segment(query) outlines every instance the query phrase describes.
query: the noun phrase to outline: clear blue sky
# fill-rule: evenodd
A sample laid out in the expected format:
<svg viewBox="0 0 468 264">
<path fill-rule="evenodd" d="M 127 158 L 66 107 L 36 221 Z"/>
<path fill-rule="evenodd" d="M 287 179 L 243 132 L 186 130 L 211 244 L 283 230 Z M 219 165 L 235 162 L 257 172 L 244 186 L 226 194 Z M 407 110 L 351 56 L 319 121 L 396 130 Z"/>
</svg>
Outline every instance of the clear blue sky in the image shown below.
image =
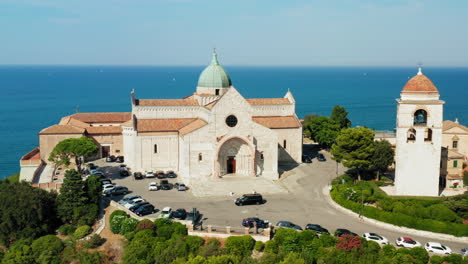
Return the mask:
<svg viewBox="0 0 468 264">
<path fill-rule="evenodd" d="M 326 0 L 320 1 L 278 0 L 106 0 L 0 0 L 0 64 L 139 65 L 204 65 L 209 63 L 212 47 L 217 48 L 221 62 L 226 65 L 354 65 L 413 66 L 420 61 L 429 66 L 468 66 L 468 0 Z"/>
</svg>

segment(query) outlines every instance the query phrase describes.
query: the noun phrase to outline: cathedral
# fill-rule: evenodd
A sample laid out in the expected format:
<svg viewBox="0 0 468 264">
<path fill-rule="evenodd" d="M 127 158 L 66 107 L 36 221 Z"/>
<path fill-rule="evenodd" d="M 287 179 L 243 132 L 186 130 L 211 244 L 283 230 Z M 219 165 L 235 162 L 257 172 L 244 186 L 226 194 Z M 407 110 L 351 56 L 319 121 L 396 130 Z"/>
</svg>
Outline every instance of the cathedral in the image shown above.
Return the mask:
<svg viewBox="0 0 468 264">
<path fill-rule="evenodd" d="M 252 177 L 260 176 L 270 179 L 278 179 L 278 163 L 300 163 L 302 155 L 302 126 L 295 112 L 295 100 L 290 90 L 281 98 L 265 98 L 245 99 L 232 84 L 230 77 L 218 61 L 217 54 L 213 52 L 211 63 L 200 74 L 195 92 L 182 99 L 139 99 L 135 91 L 131 91 L 131 113 L 78 113 L 65 117 L 57 124 L 42 130 L 39 134 L 39 147 L 24 156 L 21 160 L 21 179 L 34 181 L 41 166 L 47 166 L 49 155 L 56 144 L 65 138 L 86 136 L 92 138 L 99 147 L 99 152 L 96 158 L 101 158 L 111 155 L 124 156 L 126 165 L 134 172 L 157 171 L 176 171 L 183 179 L 220 178 L 228 174 Z"/>
</svg>

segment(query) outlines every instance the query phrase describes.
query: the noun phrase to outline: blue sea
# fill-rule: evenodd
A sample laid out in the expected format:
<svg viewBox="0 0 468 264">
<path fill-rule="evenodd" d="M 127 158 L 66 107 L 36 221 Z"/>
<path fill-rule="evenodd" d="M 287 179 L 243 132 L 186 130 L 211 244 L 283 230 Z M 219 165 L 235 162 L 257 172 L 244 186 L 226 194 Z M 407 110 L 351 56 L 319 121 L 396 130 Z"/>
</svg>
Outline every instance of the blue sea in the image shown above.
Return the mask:
<svg viewBox="0 0 468 264">
<path fill-rule="evenodd" d="M 134 88 L 137 98 L 181 98 L 189 95 L 195 91 L 198 77 L 204 67 L 176 67 L 80 66 L 0 66 L 0 89 L 1 93 L 0 116 L 0 147 L 0 179 L 19 171 L 19 158 L 38 145 L 38 133 L 41 129 L 57 123 L 64 116 L 78 112 L 110 112 L 131 111 L 130 92 Z M 333 106 L 340 105 L 346 108 L 354 126 L 365 126 L 379 130 L 393 130 L 395 126 L 396 99 L 407 80 L 416 74 L 417 68 L 356 67 L 230 67 L 226 67 L 234 85 L 245 98 L 283 97 L 289 88 L 296 99 L 296 111 L 300 119 L 307 114 L 329 115 Z M 444 119 L 459 118 L 460 122 L 468 125 L 468 68 L 434 68 L 426 67 L 422 70 L 436 85 L 446 103 L 444 109 Z"/>
</svg>

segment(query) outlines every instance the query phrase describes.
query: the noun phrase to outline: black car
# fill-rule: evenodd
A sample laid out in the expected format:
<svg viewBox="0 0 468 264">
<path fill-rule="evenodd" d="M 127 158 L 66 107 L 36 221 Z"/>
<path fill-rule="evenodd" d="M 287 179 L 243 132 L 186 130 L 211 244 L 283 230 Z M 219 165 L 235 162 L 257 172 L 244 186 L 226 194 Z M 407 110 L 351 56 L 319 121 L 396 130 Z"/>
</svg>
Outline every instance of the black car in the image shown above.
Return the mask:
<svg viewBox="0 0 468 264">
<path fill-rule="evenodd" d="M 307 224 L 305 228 L 307 230 L 311 230 L 317 233 L 318 234 L 330 234 L 328 230 L 324 228 L 317 224 Z"/>
<path fill-rule="evenodd" d="M 134 173 L 133 175 L 135 180 L 145 179 L 144 178 L 144 177 L 142 173 L 140 172 L 134 172 Z"/>
<path fill-rule="evenodd" d="M 337 229 L 334 234 L 337 237 L 339 237 L 343 235 L 348 234 L 346 235 L 358 236 L 356 233 L 349 231 L 351 230 L 343 229 Z"/>
<path fill-rule="evenodd" d="M 149 204 L 149 202 L 141 202 L 137 203 L 128 209 L 133 212 L 134 212 L 140 208 L 140 207 L 144 205 Z"/>
<path fill-rule="evenodd" d="M 187 217 L 187 213 L 185 209 L 178 209 L 174 211 L 172 211 L 170 218 L 179 219 L 179 220 L 183 220 Z"/>
<path fill-rule="evenodd" d="M 161 180 L 160 183 L 160 188 L 163 190 L 170 190 L 174 187 L 173 186 L 172 184 L 167 181 L 169 180 Z"/>
<path fill-rule="evenodd" d="M 259 228 L 266 228 L 269 226 L 269 222 L 261 219 L 257 217 L 253 217 L 249 218 L 243 219 L 242 224 L 244 227 L 254 227 L 256 222 L 256 226 Z"/>
<path fill-rule="evenodd" d="M 122 163 L 124 162 L 124 156 L 117 156 L 115 162 Z"/>
<path fill-rule="evenodd" d="M 151 204 L 147 204 L 140 206 L 137 210 L 133 211 L 139 216 L 143 216 L 154 213 L 155 211 L 155 209 L 153 205 Z"/>
<path fill-rule="evenodd" d="M 302 162 L 305 163 L 312 163 L 312 159 L 308 156 L 306 155 L 302 155 Z"/>
<path fill-rule="evenodd" d="M 177 176 L 174 171 L 169 171 L 167 174 L 167 178 L 176 178 Z"/>
<path fill-rule="evenodd" d="M 106 162 L 115 162 L 116 161 L 116 157 L 113 155 L 109 156 L 106 157 Z"/>
<path fill-rule="evenodd" d="M 120 173 L 120 176 L 125 177 L 130 175 L 129 171 L 127 170 L 122 170 L 118 173 Z"/>
<path fill-rule="evenodd" d="M 300 226 L 288 221 L 279 221 L 277 224 L 278 227 L 280 228 L 284 228 L 293 229 L 298 231 L 302 231 L 302 228 Z"/>
<path fill-rule="evenodd" d="M 158 179 L 162 179 L 166 178 L 166 174 L 162 171 L 157 171 L 155 174 Z"/>
<path fill-rule="evenodd" d="M 318 161 L 324 162 L 325 160 L 326 162 L 326 159 L 324 155 L 320 153 L 318 153 L 317 157 Z"/>
<path fill-rule="evenodd" d="M 108 194 L 113 195 L 118 195 L 127 194 L 129 192 L 127 187 L 121 186 L 117 186 L 108 192 L 110 193 Z"/>
<path fill-rule="evenodd" d="M 235 200 L 235 204 L 239 206 L 257 204 L 262 204 L 263 202 L 263 198 L 261 194 L 244 194 L 242 197 Z"/>
<path fill-rule="evenodd" d="M 185 220 L 195 222 L 193 223 L 197 223 L 201 218 L 201 215 L 199 211 L 197 210 L 194 211 L 196 212 L 192 211 L 188 212 Z"/>
</svg>

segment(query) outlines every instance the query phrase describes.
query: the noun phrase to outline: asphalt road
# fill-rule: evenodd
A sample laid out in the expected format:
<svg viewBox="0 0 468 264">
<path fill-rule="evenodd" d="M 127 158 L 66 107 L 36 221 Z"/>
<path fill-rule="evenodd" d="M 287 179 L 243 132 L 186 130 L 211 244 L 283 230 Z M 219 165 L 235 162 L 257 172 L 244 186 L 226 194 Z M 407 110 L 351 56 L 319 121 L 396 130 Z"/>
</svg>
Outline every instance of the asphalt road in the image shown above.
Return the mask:
<svg viewBox="0 0 468 264">
<path fill-rule="evenodd" d="M 394 246 L 397 236 L 408 236 L 418 241 L 423 245 L 428 241 L 439 242 L 450 247 L 454 253 L 460 253 L 461 248 L 468 247 L 466 244 L 441 239 L 437 240 L 414 235 L 410 233 L 397 232 L 393 230 L 388 230 L 350 216 L 332 207 L 326 200 L 322 192 L 323 188 L 328 185 L 332 177 L 336 177 L 336 163 L 329 158 L 327 153 L 323 153 L 328 158 L 326 162 L 319 162 L 315 158 L 311 164 L 302 164 L 296 168 L 296 174 L 288 176 L 280 180 L 280 184 L 289 190 L 288 194 L 265 195 L 266 203 L 261 205 L 236 206 L 233 201 L 236 197 L 223 197 L 201 198 L 195 197 L 189 192 L 179 192 L 175 190 L 148 192 L 148 182 L 160 180 L 154 179 L 135 180 L 131 177 L 122 178 L 114 177 L 113 181 L 119 185 L 126 186 L 135 193 L 142 196 L 160 210 L 164 207 L 168 206 L 174 209 L 181 208 L 188 210 L 196 207 L 203 215 L 203 226 L 211 225 L 215 228 L 220 229 L 230 225 L 234 231 L 243 232 L 241 222 L 243 218 L 257 216 L 274 224 L 281 220 L 290 221 L 303 227 L 308 223 L 319 224 L 328 229 L 331 233 L 338 228 L 345 228 L 361 235 L 367 232 L 375 232 L 387 238 Z M 113 167 L 102 168 L 108 171 L 115 171 Z M 177 179 L 170 179 L 171 182 L 177 182 Z"/>
</svg>

